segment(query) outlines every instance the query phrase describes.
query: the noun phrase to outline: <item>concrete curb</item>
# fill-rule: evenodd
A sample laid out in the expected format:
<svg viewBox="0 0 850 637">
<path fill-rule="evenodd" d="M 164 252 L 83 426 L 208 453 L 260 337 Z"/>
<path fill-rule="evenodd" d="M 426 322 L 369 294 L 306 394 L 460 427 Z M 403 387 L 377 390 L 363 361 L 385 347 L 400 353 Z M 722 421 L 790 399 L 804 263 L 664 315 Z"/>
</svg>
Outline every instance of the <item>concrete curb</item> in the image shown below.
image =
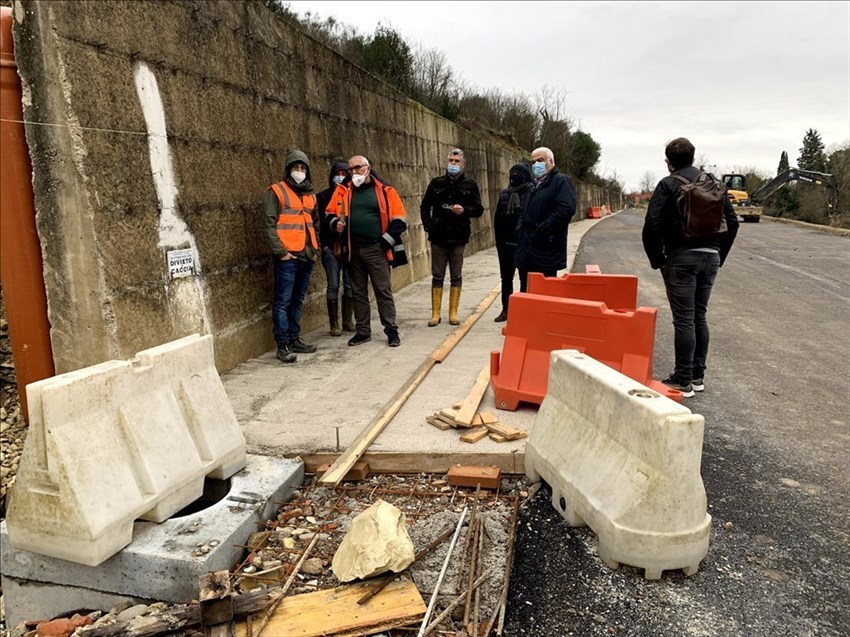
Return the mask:
<svg viewBox="0 0 850 637">
<path fill-rule="evenodd" d="M 846 236 L 850 237 L 850 229 L 843 228 L 839 228 L 806 222 L 798 220 L 762 215 L 762 218 L 775 222 L 788 224 L 819 231 L 829 234 L 840 236 Z"/>
</svg>

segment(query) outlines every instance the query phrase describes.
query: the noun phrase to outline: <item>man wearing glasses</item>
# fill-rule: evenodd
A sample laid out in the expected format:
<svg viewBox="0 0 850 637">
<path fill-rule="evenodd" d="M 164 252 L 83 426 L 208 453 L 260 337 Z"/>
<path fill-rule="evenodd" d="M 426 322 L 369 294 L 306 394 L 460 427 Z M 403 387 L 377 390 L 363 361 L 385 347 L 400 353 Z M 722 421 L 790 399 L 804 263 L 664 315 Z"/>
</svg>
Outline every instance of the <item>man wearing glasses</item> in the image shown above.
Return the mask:
<svg viewBox="0 0 850 637">
<path fill-rule="evenodd" d="M 354 300 L 355 334 L 348 342 L 348 346 L 356 346 L 371 341 L 371 332 L 368 287 L 370 280 L 377 304 L 380 319 L 390 347 L 399 347 L 400 341 L 391 284 L 390 267 L 396 247 L 400 246 L 400 236 L 406 229 L 406 216 L 401 199 L 396 190 L 382 181 L 372 170 L 368 160 L 362 156 L 354 156 L 348 161 L 349 177 L 337 186 L 325 211 L 331 230 L 346 235 L 349 249 L 349 272 Z"/>
</svg>

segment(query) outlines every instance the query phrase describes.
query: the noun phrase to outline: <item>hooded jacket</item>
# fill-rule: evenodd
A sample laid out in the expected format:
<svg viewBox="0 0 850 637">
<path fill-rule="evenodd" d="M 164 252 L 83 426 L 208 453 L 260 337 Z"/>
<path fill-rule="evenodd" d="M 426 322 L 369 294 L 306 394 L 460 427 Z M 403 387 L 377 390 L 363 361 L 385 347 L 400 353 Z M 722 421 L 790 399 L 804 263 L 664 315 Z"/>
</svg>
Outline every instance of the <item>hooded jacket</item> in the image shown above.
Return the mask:
<svg viewBox="0 0 850 637">
<path fill-rule="evenodd" d="M 727 225 L 727 233 L 719 237 L 697 238 L 689 239 L 684 236 L 682 221 L 677 208 L 676 194 L 683 184 L 673 176 L 678 175 L 689 180 L 695 179 L 700 173 L 699 169 L 693 166 L 688 166 L 675 171 L 659 181 L 649 202 L 642 232 L 642 239 L 645 252 L 653 269 L 657 269 L 665 265 L 668 257 L 672 254 L 680 251 L 697 248 L 713 248 L 719 252 L 722 267 L 736 237 L 739 225 L 735 211 L 727 197 L 724 212 Z"/>
<path fill-rule="evenodd" d="M 295 257 L 302 260 L 313 260 L 318 250 L 318 241 L 314 241 L 315 229 L 318 225 L 318 213 L 316 207 L 311 180 L 310 163 L 305 153 L 296 150 L 288 153 L 285 160 L 285 177 L 281 181 L 268 187 L 264 196 L 261 220 L 261 229 L 272 254 L 278 259 L 290 252 Z M 283 191 L 282 184 L 298 199 L 289 203 L 294 207 L 300 204 L 304 215 L 310 219 L 304 219 L 305 231 L 305 239 L 303 248 L 289 250 L 284 244 L 281 237 L 278 227 L 282 209 L 281 202 L 277 193 Z M 290 176 L 290 167 L 296 162 L 303 162 L 307 167 L 307 175 L 304 181 L 297 185 Z M 312 225 L 313 232 L 309 231 Z"/>
<path fill-rule="evenodd" d="M 516 187 L 510 186 L 500 192 L 493 222 L 496 243 L 511 246 L 517 246 L 518 225 L 521 219 L 523 210 L 533 187 L 533 178 L 529 166 L 523 162 L 510 167 L 509 175 L 517 174 L 522 176 L 524 182 Z"/>
<path fill-rule="evenodd" d="M 427 188 L 420 205 L 420 216 L 430 242 L 443 246 L 467 245 L 471 234 L 471 219 L 480 217 L 484 214 L 478 184 L 464 172 L 452 179 L 447 173 L 432 179 Z M 459 216 L 443 206 L 460 205 L 465 209 Z"/>
<path fill-rule="evenodd" d="M 576 193 L 570 178 L 553 168 L 541 181 L 533 185 L 533 189 L 529 195 L 520 223 L 516 259 L 517 268 L 528 272 L 558 270 L 566 267 L 568 226 L 576 210 Z"/>
<path fill-rule="evenodd" d="M 320 242 L 323 247 L 332 247 L 334 243 L 339 242 L 339 235 L 331 230 L 329 224 L 329 220 L 325 213 L 328 204 L 335 190 L 337 185 L 333 180 L 336 173 L 341 170 L 348 171 L 348 164 L 344 162 L 336 162 L 331 167 L 328 178 L 328 183 L 329 187 L 316 195 L 317 201 L 317 207 L 320 220 Z"/>
</svg>

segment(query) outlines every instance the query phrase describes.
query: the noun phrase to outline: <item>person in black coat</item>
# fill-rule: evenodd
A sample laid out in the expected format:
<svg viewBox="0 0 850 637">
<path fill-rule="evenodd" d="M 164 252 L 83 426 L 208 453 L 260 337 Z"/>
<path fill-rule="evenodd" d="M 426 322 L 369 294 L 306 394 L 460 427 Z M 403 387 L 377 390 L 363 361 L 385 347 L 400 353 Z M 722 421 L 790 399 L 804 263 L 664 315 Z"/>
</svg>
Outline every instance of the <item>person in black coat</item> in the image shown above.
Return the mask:
<svg viewBox="0 0 850 637">
<path fill-rule="evenodd" d="M 658 183 L 649 202 L 642 233 L 642 241 L 652 269 L 660 269 L 673 316 L 675 361 L 674 371 L 660 382 L 682 392 L 685 398 L 705 389 L 704 379 L 709 343 L 709 328 L 706 317 L 709 298 L 719 269 L 725 262 L 736 236 L 739 226 L 733 206 L 727 196 L 722 213 L 726 222 L 726 232 L 698 238 L 688 238 L 684 235 L 682 219 L 677 203 L 678 190 L 684 185 L 678 177 L 691 182 L 702 173 L 693 164 L 695 148 L 687 138 L 677 138 L 668 143 L 665 150 L 667 166 L 670 174 Z"/>
<path fill-rule="evenodd" d="M 339 336 L 343 333 L 340 324 L 340 303 L 339 299 L 340 279 L 342 277 L 343 291 L 342 308 L 343 330 L 352 332 L 355 330 L 354 315 L 353 294 L 347 270 L 347 256 L 345 252 L 345 243 L 340 240 L 340 234 L 331 231 L 325 214 L 325 210 L 337 185 L 343 182 L 348 175 L 348 163 L 342 160 L 337 160 L 332 165 L 328 179 L 329 187 L 316 195 L 320 224 L 321 259 L 327 278 L 326 298 L 330 332 L 331 336 Z"/>
<path fill-rule="evenodd" d="M 521 293 L 527 289 L 527 276 L 529 272 L 539 272 L 547 276 L 556 276 L 558 270 L 567 267 L 567 238 L 568 226 L 576 210 L 576 195 L 574 187 L 568 176 L 559 172 L 555 166 L 554 154 L 549 148 L 541 147 L 532 152 L 532 162 L 533 188 L 528 198 L 520 223 L 515 264 L 519 272 Z"/>
<path fill-rule="evenodd" d="M 501 313 L 495 318 L 495 322 L 503 322 L 507 320 L 509 298 L 513 291 L 513 280 L 516 269 L 515 262 L 517 243 L 517 230 L 522 213 L 532 189 L 532 175 L 529 166 L 523 162 L 510 167 L 509 176 L 509 186 L 500 192 L 493 223 L 500 272 L 502 309 Z"/>
<path fill-rule="evenodd" d="M 483 213 L 479 188 L 476 182 L 464 173 L 465 163 L 464 152 L 456 147 L 448 154 L 448 162 L 445 174 L 431 180 L 423 197 L 420 207 L 421 219 L 431 245 L 432 283 L 432 313 L 428 326 L 439 325 L 445 273 L 448 264 L 451 283 L 449 309 L 449 321 L 453 326 L 460 323 L 457 315 L 462 286 L 462 270 L 464 246 L 468 243 L 471 235 L 471 219 L 480 217 Z"/>
</svg>

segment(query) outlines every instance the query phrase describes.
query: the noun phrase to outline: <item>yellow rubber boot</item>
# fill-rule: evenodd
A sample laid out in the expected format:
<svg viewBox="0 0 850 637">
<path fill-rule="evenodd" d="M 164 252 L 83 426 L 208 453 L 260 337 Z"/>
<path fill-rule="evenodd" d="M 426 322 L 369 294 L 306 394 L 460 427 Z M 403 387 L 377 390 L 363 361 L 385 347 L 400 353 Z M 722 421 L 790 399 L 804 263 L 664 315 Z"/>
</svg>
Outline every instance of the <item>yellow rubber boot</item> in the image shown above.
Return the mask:
<svg viewBox="0 0 850 637">
<path fill-rule="evenodd" d="M 432 312 L 431 318 L 428 323 L 429 327 L 437 326 L 441 321 L 441 308 L 443 292 L 443 287 L 432 287 L 431 290 Z"/>
<path fill-rule="evenodd" d="M 459 306 L 459 301 L 461 294 L 461 287 L 450 287 L 449 312 L 449 323 L 452 325 L 458 325 L 460 322 L 457 315 Z"/>
</svg>

